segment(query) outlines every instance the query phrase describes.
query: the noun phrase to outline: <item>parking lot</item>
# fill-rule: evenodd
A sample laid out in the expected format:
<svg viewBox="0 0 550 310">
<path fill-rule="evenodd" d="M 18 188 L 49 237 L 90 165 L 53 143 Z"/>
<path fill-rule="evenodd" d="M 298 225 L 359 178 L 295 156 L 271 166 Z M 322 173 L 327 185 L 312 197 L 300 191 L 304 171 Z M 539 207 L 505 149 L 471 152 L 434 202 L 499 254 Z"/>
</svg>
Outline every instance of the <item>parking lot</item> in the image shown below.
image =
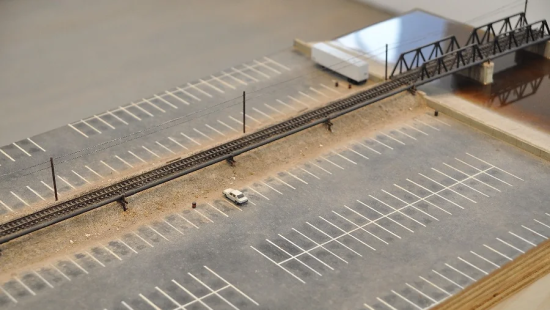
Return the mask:
<svg viewBox="0 0 550 310">
<path fill-rule="evenodd" d="M 550 214 L 543 194 L 549 185 L 547 163 L 504 143 L 486 136 L 448 118 L 424 115 L 400 125 L 354 141 L 339 149 L 326 150 L 322 156 L 304 159 L 302 163 L 274 174 L 267 178 L 238 186 L 251 200 L 246 206 L 236 206 L 223 199 L 199 203 L 197 209 L 186 209 L 144 225 L 135 231 L 123 232 L 112 240 L 20 274 L 3 284 L 0 302 L 2 308 L 34 308 L 55 309 L 76 307 L 84 309 L 278 309 L 306 308 L 327 309 L 423 309 L 443 300 L 550 236 Z"/>
</svg>

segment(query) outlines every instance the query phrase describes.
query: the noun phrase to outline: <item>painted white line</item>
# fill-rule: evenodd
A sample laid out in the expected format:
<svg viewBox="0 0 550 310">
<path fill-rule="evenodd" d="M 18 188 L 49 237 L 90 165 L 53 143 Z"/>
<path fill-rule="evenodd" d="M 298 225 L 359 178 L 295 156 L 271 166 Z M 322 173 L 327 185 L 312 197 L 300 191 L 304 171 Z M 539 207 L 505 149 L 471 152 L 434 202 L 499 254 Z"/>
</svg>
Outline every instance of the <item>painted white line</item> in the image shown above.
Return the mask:
<svg viewBox="0 0 550 310">
<path fill-rule="evenodd" d="M 120 261 L 122 261 L 122 260 L 119 256 L 106 246 L 101 244 L 101 246 L 116 258 Z"/>
<path fill-rule="evenodd" d="M 273 263 L 277 266 L 279 267 L 291 275 L 298 280 L 304 284 L 306 283 L 306 282 L 297 276 L 295 275 L 284 267 L 277 263 L 272 259 L 270 258 L 266 255 L 261 252 L 254 247 L 252 246 L 250 246 L 251 248 L 260 254 Z"/>
<path fill-rule="evenodd" d="M 271 59 L 267 57 L 263 57 L 263 58 L 272 63 L 288 71 L 291 71 L 291 69 Z"/>
<path fill-rule="evenodd" d="M 115 114 L 110 111 L 106 112 L 118 120 L 126 125 L 128 125 L 128 123 L 119 117 L 115 115 Z"/>
<path fill-rule="evenodd" d="M 394 207 L 379 199 L 371 195 L 368 196 L 374 199 L 392 209 L 398 213 L 399 213 L 415 222 L 424 227 L 426 227 L 426 225 L 408 215 L 400 211 L 402 209 L 397 209 Z"/>
<path fill-rule="evenodd" d="M 371 307 L 367 304 L 365 302 L 364 306 L 370 310 L 375 310 L 375 309 Z"/>
<path fill-rule="evenodd" d="M 274 111 L 279 114 L 284 115 L 286 115 L 283 112 L 277 109 L 266 103 L 263 104 L 267 107 L 267 108 L 272 110 L 273 111 Z"/>
<path fill-rule="evenodd" d="M 51 288 L 53 289 L 54 287 L 52 284 L 43 277 L 36 271 L 33 271 L 34 274 L 39 278 L 47 285 Z"/>
<path fill-rule="evenodd" d="M 383 304 L 387 307 L 392 310 L 399 310 L 397 309 L 396 308 L 392 306 L 388 303 L 382 299 L 378 297 L 377 296 L 377 300 Z"/>
<path fill-rule="evenodd" d="M 93 173 L 99 177 L 103 179 L 104 177 L 102 176 L 98 173 L 86 165 L 85 166 L 86 168 Z"/>
<path fill-rule="evenodd" d="M 382 154 L 381 153 L 364 144 L 360 142 L 357 142 L 358 144 L 366 148 L 367 148 L 372 151 L 378 154 Z"/>
<path fill-rule="evenodd" d="M 476 280 L 472 277 L 468 275 L 463 272 L 452 266 L 447 263 L 445 263 L 445 267 L 446 266 L 456 272 L 467 278 L 472 281 L 475 282 Z"/>
<path fill-rule="evenodd" d="M 412 289 L 424 297 L 428 299 L 434 303 L 438 302 L 426 294 L 419 290 L 415 287 L 409 284 L 410 283 L 405 283 L 408 287 Z"/>
<path fill-rule="evenodd" d="M 309 87 L 310 90 L 327 98 L 329 98 L 329 96 L 313 87 Z"/>
<path fill-rule="evenodd" d="M 465 209 L 462 206 L 452 201 L 441 195 L 438 193 L 444 190 L 437 191 L 439 192 L 434 192 L 427 188 L 414 182 L 409 179 L 405 179 L 409 182 L 429 192 L 434 195 L 439 197 L 453 204 L 462 209 Z M 453 184 L 453 186 L 455 185 L 457 184 Z M 445 190 L 447 188 L 446 186 Z"/>
<path fill-rule="evenodd" d="M 504 181 L 492 175 L 485 172 L 485 176 L 486 175 L 503 183 L 512 187 L 512 185 L 511 184 Z M 478 168 L 463 161 L 457 158 L 454 158 L 458 161 L 464 164 L 477 170 L 477 171 L 481 171 L 482 170 Z"/>
<path fill-rule="evenodd" d="M 406 125 L 408 124 L 404 125 L 414 130 L 427 136 L 429 135 L 427 133 L 416 128 L 410 125 Z"/>
<path fill-rule="evenodd" d="M 124 245 L 129 249 L 136 254 L 139 253 L 136 250 L 131 247 L 125 242 L 121 239 L 117 239 L 117 241 L 118 241 Z"/>
<path fill-rule="evenodd" d="M 277 177 L 273 177 L 281 183 L 289 187 L 294 190 L 296 189 L 296 188 L 285 182 L 279 178 Z"/>
<path fill-rule="evenodd" d="M 156 310 L 162 310 L 161 308 L 156 305 L 151 301 L 143 295 L 140 292 L 139 296 L 148 304 Z"/>
<path fill-rule="evenodd" d="M 274 118 L 267 114 L 254 107 L 252 109 L 258 113 L 269 119 L 274 120 Z M 241 113 L 242 115 L 242 112 Z"/>
<path fill-rule="evenodd" d="M 71 281 L 71 280 L 68 276 L 55 266 L 52 264 L 49 265 L 65 278 L 69 281 Z"/>
<path fill-rule="evenodd" d="M 301 91 L 299 91 L 300 94 L 305 97 L 311 99 L 311 100 L 316 102 L 319 103 L 320 101 L 316 99 Z"/>
<path fill-rule="evenodd" d="M 73 173 L 86 182 L 86 183 L 91 184 L 91 182 L 90 182 L 86 179 L 73 170 L 71 170 Z"/>
<path fill-rule="evenodd" d="M 211 75 L 212 78 L 223 84 L 227 87 L 231 88 L 232 89 L 237 89 L 234 86 L 226 82 L 221 79 L 220 79 L 217 77 Z"/>
<path fill-rule="evenodd" d="M 309 174 L 319 180 L 320 180 L 320 178 L 314 174 L 300 167 L 299 169 L 300 169 L 305 172 Z"/>
<path fill-rule="evenodd" d="M 167 112 L 163 109 L 159 107 L 150 101 L 144 98 L 143 97 L 143 101 L 149 104 L 150 105 L 163 113 L 165 113 Z"/>
<path fill-rule="evenodd" d="M 396 184 L 394 184 L 394 186 L 408 193 L 413 196 L 417 197 L 418 199 L 418 200 L 410 204 L 415 204 L 419 202 L 423 201 L 433 206 L 450 215 L 452 215 L 452 213 L 451 213 L 446 210 L 427 200 L 425 199 L 435 195 L 433 194 L 431 194 L 427 196 L 423 197 L 421 197 L 403 188 Z M 439 190 L 441 191 L 435 192 L 438 193 L 443 190 Z"/>
<path fill-rule="evenodd" d="M 181 147 L 187 150 L 188 150 L 188 148 L 181 144 L 173 138 L 172 137 L 168 137 L 168 139 Z"/>
<path fill-rule="evenodd" d="M 324 157 L 320 157 L 323 159 L 337 167 L 343 170 L 344 170 L 344 168 L 336 164 L 328 159 Z"/>
<path fill-rule="evenodd" d="M 331 172 L 314 163 L 312 161 L 308 162 L 313 165 L 322 170 L 328 174 L 332 174 Z"/>
<path fill-rule="evenodd" d="M 229 217 L 228 215 L 219 209 L 213 206 L 212 204 L 208 203 L 206 204 L 208 205 L 220 213 L 227 217 Z"/>
<path fill-rule="evenodd" d="M 156 95 L 154 95 L 155 98 L 163 102 L 171 107 L 175 109 L 177 109 L 179 108 L 175 105 L 166 100 L 160 96 Z"/>
<path fill-rule="evenodd" d="M 382 145 L 387 148 L 393 150 L 393 148 L 381 142 L 376 139 L 369 139 L 380 144 L 381 145 Z"/>
<path fill-rule="evenodd" d="M 309 225 L 313 228 L 330 238 L 328 242 L 332 242 L 333 241 L 339 244 L 347 249 L 352 252 L 361 257 L 362 257 L 362 255 L 344 244 L 338 240 L 336 239 L 338 238 L 342 236 L 342 235 L 338 237 L 337 238 L 333 237 L 317 227 L 308 222 L 305 223 Z"/>
<path fill-rule="evenodd" d="M 203 136 L 212 141 L 214 141 L 214 139 L 213 139 L 207 135 L 195 128 L 193 128 L 193 130 Z"/>
<path fill-rule="evenodd" d="M 408 299 L 394 291 L 395 290 L 391 290 L 392 293 L 404 300 L 418 309 L 422 310 L 423 308 L 420 307 Z"/>
<path fill-rule="evenodd" d="M 147 241 L 142 237 L 138 234 L 134 232 L 132 232 L 132 233 L 145 243 L 151 247 L 155 247 L 152 244 Z"/>
<path fill-rule="evenodd" d="M 286 103 L 279 99 L 276 99 L 277 102 L 295 111 L 296 111 L 298 110 L 294 107 Z"/>
<path fill-rule="evenodd" d="M 178 213 L 175 214 L 177 215 L 182 219 L 184 220 L 191 225 L 197 229 L 199 229 L 199 227 L 186 218 L 180 214 Z"/>
<path fill-rule="evenodd" d="M 163 148 L 173 154 L 177 154 L 175 152 L 170 149 L 159 142 L 157 141 L 155 141 L 155 143 Z"/>
<path fill-rule="evenodd" d="M 199 92 L 211 98 L 213 97 L 213 96 L 199 88 L 198 86 L 188 83 L 187 84 L 188 86 L 192 88 L 197 90 Z"/>
<path fill-rule="evenodd" d="M 256 305 L 259 306 L 259 303 L 258 303 L 243 292 L 236 287 L 220 276 L 212 270 L 206 266 L 202 266 L 217 277 L 221 280 L 225 282 L 227 285 L 231 287 L 236 291 Z"/>
<path fill-rule="evenodd" d="M 434 168 L 430 168 L 433 170 L 458 183 L 455 184 L 460 184 L 473 190 L 481 194 L 486 197 L 490 197 L 490 196 L 468 185 L 464 183 L 463 182 L 471 178 L 467 178 L 465 179 L 460 181 L 438 170 Z"/>
<path fill-rule="evenodd" d="M 376 251 L 377 250 L 373 247 L 364 242 L 350 233 L 356 230 L 353 230 L 349 232 L 347 232 L 343 229 L 331 222 L 321 216 L 318 217 L 320 218 L 332 226 L 343 232 L 343 235 L 346 236 L 346 235 L 360 242 L 361 243 L 374 251 Z"/>
<path fill-rule="evenodd" d="M 244 72 L 233 67 L 231 69 L 236 72 L 240 73 L 242 75 L 247 77 L 256 82 L 259 82 L 259 80 L 245 73 Z"/>
<path fill-rule="evenodd" d="M 545 239 L 548 239 L 548 237 L 546 237 L 546 236 L 531 229 L 523 225 L 521 225 L 524 229 L 528 230 L 533 233 Z"/>
<path fill-rule="evenodd" d="M 88 136 L 81 131 L 77 129 L 77 128 L 70 124 L 67 125 L 85 137 L 88 138 Z M 5 155 L 9 157 L 13 162 L 14 160 L 5 153 L 0 149 L 0 153 L 1 152 Z"/>
<path fill-rule="evenodd" d="M 121 301 L 121 304 L 125 306 L 128 310 L 135 310 L 129 306 L 125 301 Z"/>
<path fill-rule="evenodd" d="M 217 122 L 223 125 L 231 130 L 235 132 L 240 132 L 238 131 L 234 128 L 219 120 L 217 120 Z"/>
<path fill-rule="evenodd" d="M 311 107 L 310 106 L 300 100 L 296 99 L 296 98 L 289 95 L 287 97 L 301 104 L 307 108 Z"/>
<path fill-rule="evenodd" d="M 308 183 L 302 179 L 293 174 L 288 171 L 284 171 L 288 174 L 301 182 L 307 185 Z"/>
<path fill-rule="evenodd" d="M 377 221 L 383 218 L 386 218 L 389 214 L 378 218 L 374 220 L 372 220 L 368 218 L 362 214 L 355 210 L 345 205 L 344 206 L 344 207 L 358 215 L 365 219 L 369 221 L 369 222 L 363 225 L 360 226 L 363 227 L 364 227 L 370 224 L 373 224 L 391 234 L 399 239 L 401 239 L 402 238 L 398 235 L 387 229 L 381 225 L 377 223 Z"/>
<path fill-rule="evenodd" d="M 227 203 L 226 201 L 227 205 L 228 205 L 240 211 L 242 211 L 242 209 L 232 202 Z M 224 202 L 223 200 L 222 202 Z"/>
<path fill-rule="evenodd" d="M 282 195 L 284 194 L 271 186 L 264 182 L 261 181 L 259 182 L 270 188 L 281 195 Z"/>
<path fill-rule="evenodd" d="M 441 119 L 435 118 L 433 118 L 434 120 L 443 124 L 449 127 L 451 127 L 451 125 L 449 125 L 449 124 L 445 122 L 440 120 Z"/>
<path fill-rule="evenodd" d="M 9 192 L 19 200 L 25 204 L 27 206 L 29 206 L 29 204 L 24 200 L 12 191 Z"/>
<path fill-rule="evenodd" d="M 357 165 L 357 163 L 344 156 L 339 153 L 332 151 L 330 151 L 334 154 L 344 159 L 353 164 Z"/>
<path fill-rule="evenodd" d="M 207 124 L 205 124 L 206 127 L 210 129 L 223 136 L 227 136 L 224 133 L 211 126 Z"/>
<path fill-rule="evenodd" d="M 180 133 L 180 134 L 188 139 L 194 143 L 200 146 L 202 144 L 198 142 L 192 138 L 181 132 Z"/>
<path fill-rule="evenodd" d="M 462 194 L 458 192 L 451 188 L 447 189 L 458 195 L 474 203 L 478 203 L 477 202 Z M 421 173 L 419 173 L 419 175 L 425 178 L 442 187 L 444 187 L 446 186 L 426 176 Z M 453 180 L 457 182 L 459 181 L 457 180 Z M 464 183 L 463 185 L 465 185 Z"/>
<path fill-rule="evenodd" d="M 170 296 L 162 290 L 157 286 L 155 286 L 155 289 L 158 291 L 173 303 L 177 306 L 176 310 L 183 309 L 184 309 L 184 307 Z"/>
<path fill-rule="evenodd" d="M 510 231 L 508 233 L 527 243 L 533 246 L 536 246 L 536 244 L 516 234 Z"/>
<path fill-rule="evenodd" d="M 372 210 L 386 218 L 402 227 L 403 228 L 411 232 L 412 233 L 414 233 L 415 232 L 411 229 L 407 227 L 390 217 L 389 216 L 389 215 L 395 213 L 393 212 L 397 212 L 397 210 L 388 214 L 385 215 L 379 211 L 373 208 L 359 200 L 356 200 L 356 201 Z"/>
<path fill-rule="evenodd" d="M 89 274 L 90 273 L 75 261 L 72 258 L 68 257 L 67 257 L 71 262 L 72 263 L 78 268 L 84 272 L 85 274 Z"/>
<path fill-rule="evenodd" d="M 125 164 L 132 168 L 134 168 L 133 166 L 126 161 L 121 158 L 117 155 L 114 156 Z"/>
<path fill-rule="evenodd" d="M 401 134 L 406 136 L 414 140 L 418 140 L 412 136 L 411 136 L 408 134 L 398 129 L 394 129 Z"/>
<path fill-rule="evenodd" d="M 405 143 L 389 135 L 382 132 L 379 133 L 382 134 L 382 135 L 387 137 L 403 145 L 407 145 Z"/>
<path fill-rule="evenodd" d="M 334 268 L 333 268 L 329 265 L 312 254 L 308 252 L 293 242 L 282 235 L 280 234 L 278 234 L 280 237 L 288 242 L 298 249 L 303 252 L 307 252 L 308 255 L 316 260 L 328 268 L 332 270 L 334 270 Z"/>
<path fill-rule="evenodd" d="M 203 217 L 208 221 L 212 223 L 214 223 L 213 221 L 201 212 L 196 209 L 193 209 L 193 210 Z"/>
<path fill-rule="evenodd" d="M 195 302 L 199 302 L 200 303 L 205 307 L 210 310 L 214 310 L 211 308 L 202 301 L 202 298 L 199 298 L 176 281 L 173 279 L 172 278 L 172 282 L 177 285 L 181 289 L 195 299 L 187 304 L 182 306 L 184 310 L 186 305 L 191 304 Z"/>
<path fill-rule="evenodd" d="M 513 261 L 511 260 L 513 259 L 504 254 L 484 244 L 482 245 L 484 246 L 490 250 L 496 253 L 509 260 L 509 261 Z"/>
<path fill-rule="evenodd" d="M 9 293 L 1 286 L 0 285 L 0 290 L 11 300 L 15 303 L 18 303 L 18 301 Z"/>
<path fill-rule="evenodd" d="M 86 251 L 83 252 L 87 255 L 100 265 L 100 266 L 105 267 L 105 265 L 94 256 L 90 253 Z"/>
<path fill-rule="evenodd" d="M 26 139 L 29 141 L 44 152 L 46 152 L 46 150 L 44 149 L 39 145 L 29 138 Z"/>
<path fill-rule="evenodd" d="M 29 187 L 31 186 L 26 186 L 27 188 L 42 200 L 44 201 L 45 200 L 41 195 L 31 188 Z"/>
<path fill-rule="evenodd" d="M 337 258 L 348 264 L 348 262 L 325 247 L 312 239 L 294 228 L 292 228 L 293 230 L 302 236 L 307 239 L 311 242 L 317 245 L 316 246 L 315 248 L 319 248 L 323 249 Z M 311 249 L 307 250 L 309 252 L 314 249 Z"/>
<path fill-rule="evenodd" d="M 379 237 L 367 230 L 362 226 L 359 225 L 333 210 L 332 211 L 332 212 L 360 229 L 376 238 L 382 242 L 386 244 L 390 244 L 389 243 Z"/>
<path fill-rule="evenodd" d="M 248 85 L 247 83 L 235 77 L 231 74 L 227 74 L 226 72 L 222 71 L 223 75 L 226 76 L 227 76 L 244 85 Z"/>
<path fill-rule="evenodd" d="M 27 155 L 27 156 L 31 157 L 32 155 L 30 154 L 14 142 L 15 143 L 11 143 L 15 146 Z"/>
<path fill-rule="evenodd" d="M 443 275 L 432 269 L 432 273 L 433 272 L 441 277 L 445 279 L 451 283 L 462 289 L 464 289 L 464 287 L 455 282 Z"/>
<path fill-rule="evenodd" d="M 424 122 L 417 119 L 415 119 L 415 121 L 420 123 L 437 131 L 439 131 L 441 130 Z"/>
<path fill-rule="evenodd" d="M 81 120 L 82 124 L 83 123 L 98 133 L 101 134 L 101 131 L 100 131 L 94 127 L 92 126 L 84 120 Z"/>
<path fill-rule="evenodd" d="M 404 207 L 405 207 L 409 206 L 422 213 L 436 220 L 437 221 L 439 221 L 438 218 L 437 218 L 426 212 L 418 208 L 417 208 L 412 204 L 410 204 L 402 199 L 394 195 L 387 191 L 383 190 L 381 191 L 392 197 L 406 204 Z"/>
<path fill-rule="evenodd" d="M 337 94 L 338 94 L 342 93 L 338 91 L 325 85 L 321 83 L 320 82 L 321 87 L 322 87 L 328 90 Z"/>
<path fill-rule="evenodd" d="M 550 228 L 550 226 L 535 219 L 534 220 L 534 221 L 548 228 Z"/>
<path fill-rule="evenodd" d="M 141 107 L 140 105 L 133 102 L 131 102 L 131 105 L 135 106 L 135 107 L 152 117 L 154 117 L 154 115 Z"/>
<path fill-rule="evenodd" d="M 498 167 L 491 164 L 468 153 L 465 153 L 468 155 L 486 164 L 491 166 L 492 167 L 512 176 L 522 181 L 524 181 L 523 179 L 508 172 Z"/>
<path fill-rule="evenodd" d="M 203 84 L 204 84 L 217 91 L 220 93 L 226 93 L 223 90 L 205 81 L 201 79 L 198 80 Z"/>
<path fill-rule="evenodd" d="M 366 156 L 348 147 L 345 148 L 352 152 L 368 160 L 369 158 Z"/>
<path fill-rule="evenodd" d="M 162 234 L 160 233 L 150 225 L 147 225 L 147 227 L 153 231 L 158 235 L 162 237 L 164 240 L 169 241 L 171 241 L 167 239 L 169 238 L 167 238 Z"/>
<path fill-rule="evenodd" d="M 228 117 L 237 123 L 241 125 L 243 125 L 243 122 L 234 118 L 234 117 L 229 115 Z M 250 127 L 249 125 L 245 125 L 246 127 Z"/>
<path fill-rule="evenodd" d="M 34 296 L 36 296 L 36 293 L 22 281 L 18 278 L 16 277 L 13 278 L 18 282 L 30 293 Z"/>
<path fill-rule="evenodd" d="M 521 253 L 525 253 L 524 251 L 514 246 L 507 242 L 506 242 L 499 238 L 497 238 L 495 239 L 506 245 L 512 248 Z"/>
<path fill-rule="evenodd" d="M 98 119 L 100 121 L 112 129 L 116 129 L 116 128 L 104 120 L 100 117 L 96 115 L 94 115 L 94 118 Z"/>
<path fill-rule="evenodd" d="M 425 280 L 423 281 L 429 284 L 439 290 L 446 294 L 448 295 L 446 296 L 451 296 L 451 293 L 448 292 L 440 287 L 425 279 L 424 277 L 418 276 L 420 279 Z"/>
<path fill-rule="evenodd" d="M 167 221 L 168 220 L 163 219 L 164 222 L 175 230 L 182 235 L 184 235 L 183 232 Z"/>
<path fill-rule="evenodd" d="M 270 199 L 262 194 L 255 190 L 251 187 L 248 187 L 249 189 L 253 191 L 267 200 L 271 200 Z"/>
<path fill-rule="evenodd" d="M 261 124 L 261 122 L 248 114 L 247 114 L 244 116 L 250 119 L 259 124 Z M 240 112 L 241 115 L 243 115 L 243 112 Z"/>
<path fill-rule="evenodd" d="M 475 255 L 479 258 L 491 264 L 497 268 L 499 268 L 501 267 L 497 264 L 480 255 L 481 254 L 477 254 L 476 252 L 471 251 L 469 252 Z"/>
<path fill-rule="evenodd" d="M 125 112 L 133 117 L 139 121 L 143 120 L 137 116 L 129 111 L 124 107 L 120 106 L 120 110 L 121 109 Z"/>
<path fill-rule="evenodd" d="M 281 251 L 287 255 L 291 257 L 315 273 L 320 276 L 322 276 L 323 275 L 305 263 L 301 260 L 295 257 L 291 254 L 268 239 L 266 239 L 266 241 Z"/>
<path fill-rule="evenodd" d="M 460 260 L 466 264 L 481 272 L 486 275 L 488 275 L 488 272 L 487 272 L 471 263 L 460 257 L 456 257 Z"/>
<path fill-rule="evenodd" d="M 141 147 L 150 153 L 158 158 L 159 158 L 161 157 L 146 147 L 144 146 Z"/>
<path fill-rule="evenodd" d="M 141 158 L 131 151 L 128 151 L 128 153 L 129 153 L 139 160 L 144 163 L 146 163 L 146 161 Z"/>
<path fill-rule="evenodd" d="M 243 64 L 243 66 L 247 68 L 247 69 L 255 72 L 263 76 L 268 79 L 272 78 L 268 75 L 254 68 L 247 65 L 248 64 Z"/>
<path fill-rule="evenodd" d="M 215 295 L 222 300 L 232 307 L 233 309 L 238 310 L 240 309 L 238 308 L 225 298 L 217 292 L 219 292 L 219 290 L 214 290 L 204 283 L 199 279 L 190 273 L 188 271 L 188 275 L 190 276 L 203 286 L 207 288 L 211 293 Z"/>
<path fill-rule="evenodd" d="M 100 162 L 113 171 L 117 173 L 119 173 L 119 172 L 107 164 L 103 161 L 101 160 Z"/>
<path fill-rule="evenodd" d="M 260 62 L 256 60 L 253 61 L 259 66 L 262 66 L 272 71 L 277 74 L 281 74 L 281 72 L 268 66 L 264 63 Z"/>
<path fill-rule="evenodd" d="M 49 189 L 50 189 L 50 191 L 54 192 L 53 188 L 47 184 L 43 181 L 40 182 Z"/>
<path fill-rule="evenodd" d="M 190 103 L 180 97 L 176 95 L 171 92 L 167 91 L 165 91 L 167 94 L 176 99 L 189 106 L 190 104 Z M 181 91 L 181 89 L 179 88 L 177 89 Z"/>
<path fill-rule="evenodd" d="M 474 177 L 472 178 L 482 184 L 486 185 L 486 186 L 495 190 L 499 192 L 501 192 L 502 191 L 497 188 L 492 186 Z M 450 168 L 467 176 L 471 176 L 470 175 L 465 173 L 458 169 L 452 166 L 445 163 L 442 163 L 446 166 Z M 484 173 L 485 173 L 485 171 L 481 171 Z"/>
<path fill-rule="evenodd" d="M 6 205 L 3 201 L 0 200 L 0 204 L 2 204 L 5 208 L 11 212 L 13 212 L 13 209 L 12 209 Z"/>
</svg>

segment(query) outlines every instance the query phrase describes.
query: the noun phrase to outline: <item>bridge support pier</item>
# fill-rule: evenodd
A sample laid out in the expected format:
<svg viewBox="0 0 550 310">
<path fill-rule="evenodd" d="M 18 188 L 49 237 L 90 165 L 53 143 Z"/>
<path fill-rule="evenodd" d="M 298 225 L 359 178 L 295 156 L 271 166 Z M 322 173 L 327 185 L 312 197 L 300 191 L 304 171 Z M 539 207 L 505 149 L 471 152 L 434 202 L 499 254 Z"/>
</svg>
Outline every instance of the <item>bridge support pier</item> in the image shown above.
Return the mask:
<svg viewBox="0 0 550 310">
<path fill-rule="evenodd" d="M 550 41 L 547 41 L 542 43 L 526 47 L 524 50 L 528 52 L 534 53 L 542 56 L 548 59 L 550 59 Z"/>
<path fill-rule="evenodd" d="M 459 71 L 458 74 L 460 74 L 476 81 L 484 85 L 487 85 L 493 83 L 494 62 L 485 62 L 479 65 L 468 68 L 462 71 Z"/>
</svg>

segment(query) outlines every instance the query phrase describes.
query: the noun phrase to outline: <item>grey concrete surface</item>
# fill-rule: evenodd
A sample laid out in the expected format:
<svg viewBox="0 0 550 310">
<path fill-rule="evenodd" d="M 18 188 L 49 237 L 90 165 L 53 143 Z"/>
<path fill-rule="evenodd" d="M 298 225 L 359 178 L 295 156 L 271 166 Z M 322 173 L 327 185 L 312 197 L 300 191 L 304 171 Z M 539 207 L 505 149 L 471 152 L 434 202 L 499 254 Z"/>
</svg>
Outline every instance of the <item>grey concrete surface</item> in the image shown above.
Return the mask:
<svg viewBox="0 0 550 310">
<path fill-rule="evenodd" d="M 397 309 L 414 309 L 427 307 L 455 293 L 543 240 L 550 232 L 550 213 L 546 202 L 550 165 L 541 159 L 445 117 L 424 115 L 397 128 L 379 132 L 373 138 L 350 142 L 349 148 L 328 151 L 322 156 L 243 188 L 251 203 L 238 209 L 222 199 L 169 216 L 121 236 L 113 236 L 113 241 L 67 257 L 42 268 L 20 274 L 1 286 L 0 307 L 7 309 L 175 309 L 187 303 L 187 309 L 369 309 L 384 309 L 386 303 Z M 460 261 L 457 257 L 473 263 L 480 271 Z M 407 284 L 416 288 L 425 295 L 410 290 Z M 474 257 L 473 251 L 487 260 Z"/>
<path fill-rule="evenodd" d="M 278 51 L 291 46 L 293 38 L 300 37 L 309 40 L 327 39 L 385 19 L 389 16 L 355 1 L 271 1 L 267 3 L 248 0 L 236 1 L 104 1 L 55 1 L 46 2 L 31 0 L 13 1 L 0 1 L 0 96 L 2 100 L 0 118 L 0 145 L 6 145 L 67 124 L 195 79 Z"/>
</svg>

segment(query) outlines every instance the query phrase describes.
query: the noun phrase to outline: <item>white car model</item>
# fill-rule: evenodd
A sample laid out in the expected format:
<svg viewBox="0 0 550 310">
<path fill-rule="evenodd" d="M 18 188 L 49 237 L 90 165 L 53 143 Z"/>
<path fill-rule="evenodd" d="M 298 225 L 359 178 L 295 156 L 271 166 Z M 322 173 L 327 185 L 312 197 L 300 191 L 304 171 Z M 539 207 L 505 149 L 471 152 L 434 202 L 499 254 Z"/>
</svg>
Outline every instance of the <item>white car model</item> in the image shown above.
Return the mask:
<svg viewBox="0 0 550 310">
<path fill-rule="evenodd" d="M 223 191 L 223 194 L 229 199 L 234 202 L 238 204 L 242 204 L 247 202 L 249 200 L 248 199 L 243 193 L 238 190 L 232 189 L 233 188 L 228 188 Z"/>
</svg>

